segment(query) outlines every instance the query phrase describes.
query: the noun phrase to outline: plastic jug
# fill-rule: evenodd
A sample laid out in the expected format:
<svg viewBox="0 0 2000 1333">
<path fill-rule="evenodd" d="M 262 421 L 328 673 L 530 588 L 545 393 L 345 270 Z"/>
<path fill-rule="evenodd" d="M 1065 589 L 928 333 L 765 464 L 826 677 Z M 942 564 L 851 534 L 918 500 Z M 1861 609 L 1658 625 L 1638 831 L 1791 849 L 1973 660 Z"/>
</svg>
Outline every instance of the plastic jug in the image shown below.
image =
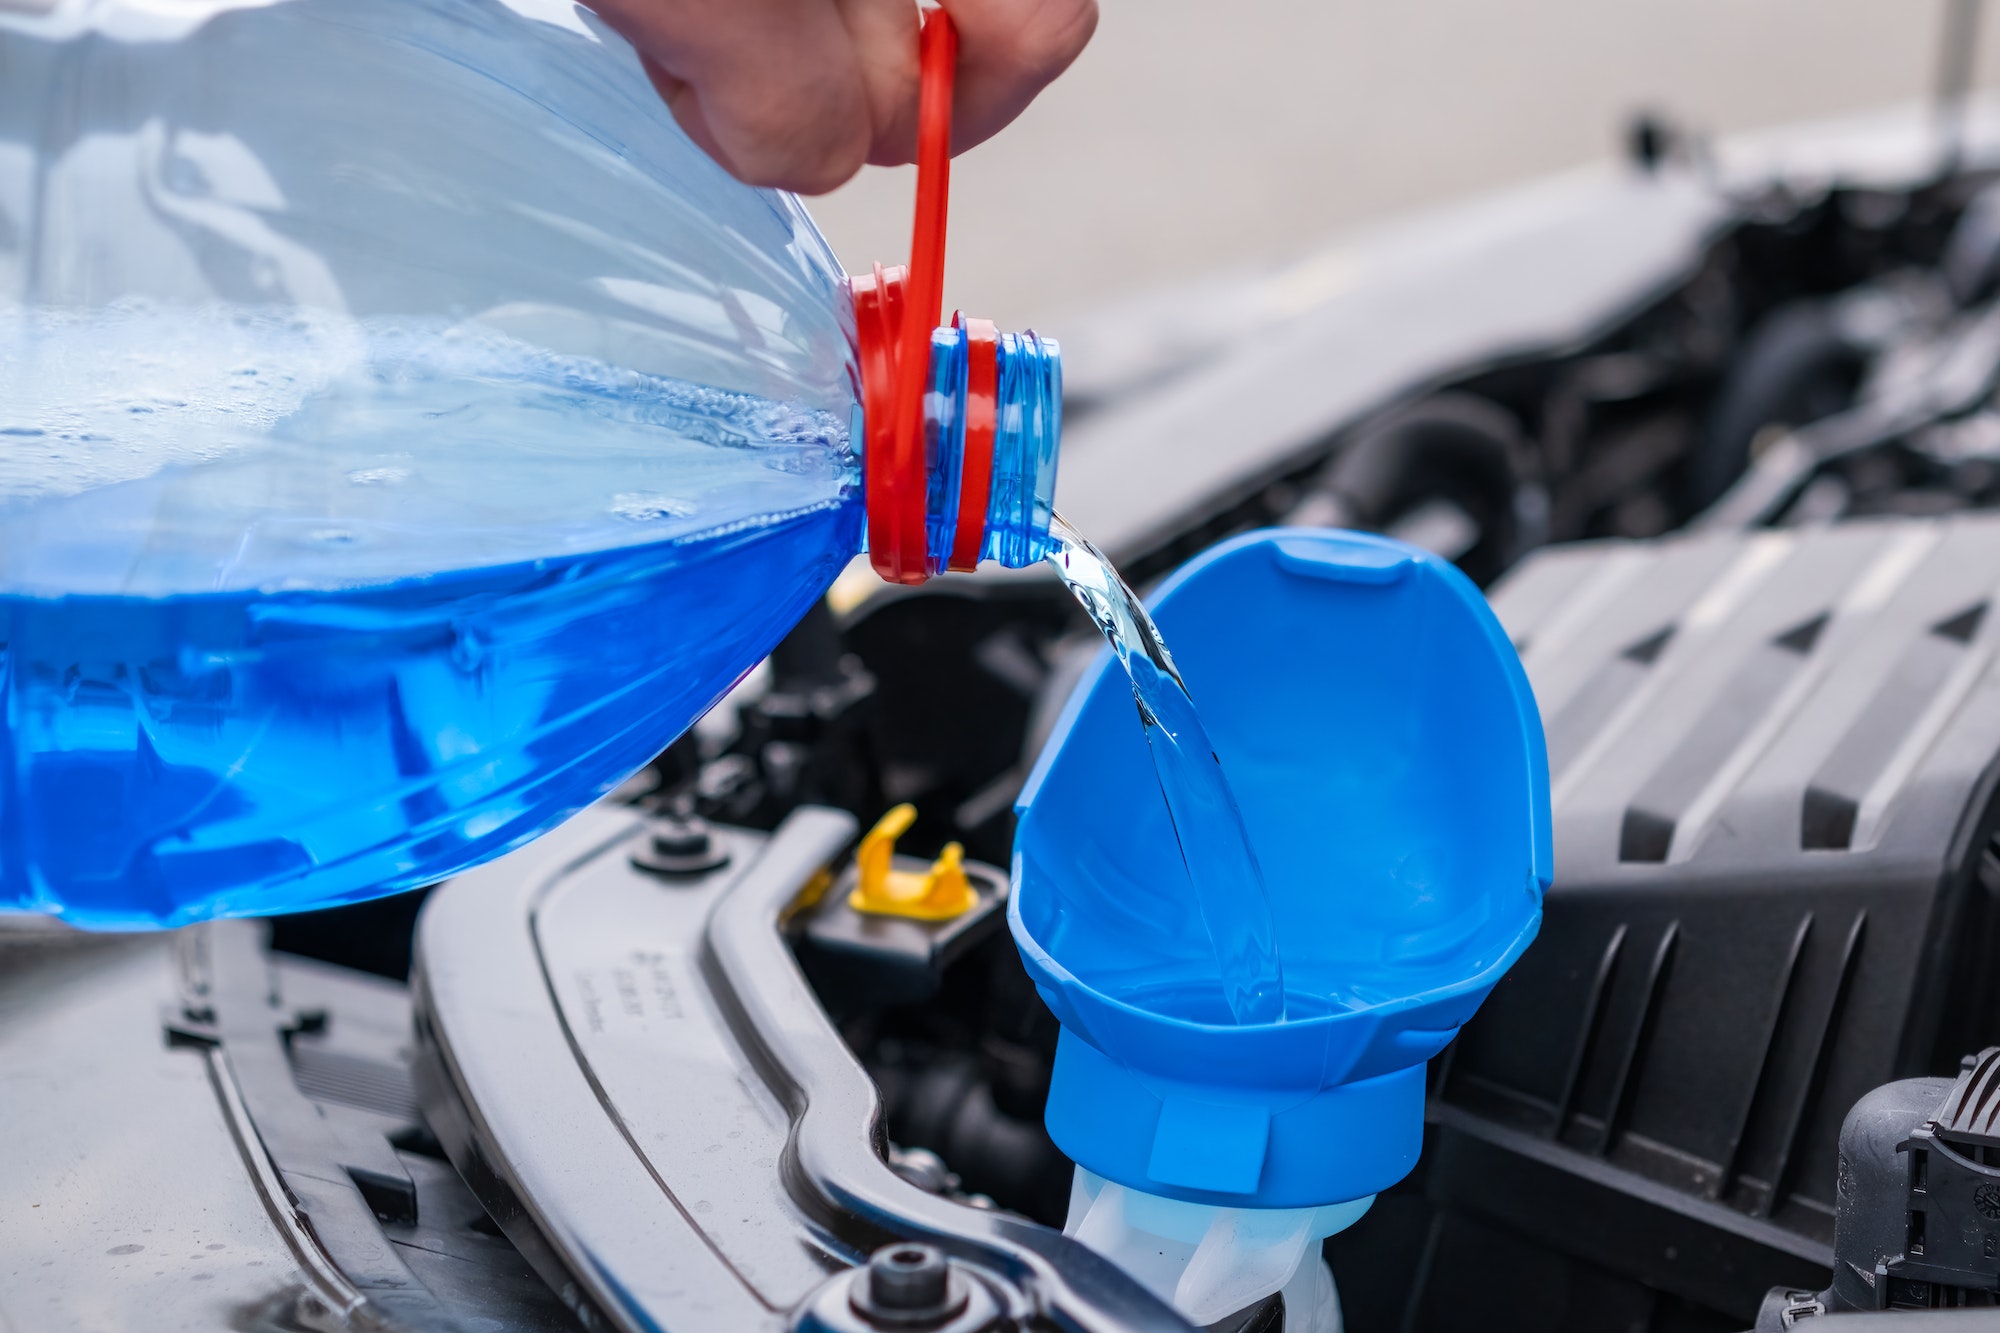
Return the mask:
<svg viewBox="0 0 2000 1333">
<path fill-rule="evenodd" d="M 1053 488 L 1060 368 L 1054 344 L 966 319 L 936 330 L 952 35 L 935 21 L 925 33 L 924 166 L 932 197 L 914 265 L 849 282 L 797 200 L 735 183 L 682 135 L 625 43 L 572 4 L 488 0 L 30 0 L 0 9 L 0 623 L 5 659 L 0 735 L 0 906 L 131 927 L 327 905 L 427 883 L 517 845 L 608 790 L 669 742 L 771 648 L 866 542 L 877 570 L 906 583 L 986 557 L 1021 566 L 1039 558 Z"/>
<path fill-rule="evenodd" d="M 1010 925 L 1032 979 L 1062 1026 L 1045 1119 L 1054 1142 L 1079 1165 L 1069 1230 L 1126 1265 L 1198 1324 L 1212 1323 L 1283 1288 L 1288 1310 L 1333 1310 L 1323 1270 L 1304 1259 L 1414 1166 L 1421 1143 L 1426 1067 L 1535 936 L 1551 868 L 1548 780 L 1540 718 L 1516 653 L 1476 588 L 1444 560 L 1384 537 L 1281 529 L 1223 542 L 1175 573 L 1150 603 L 1232 784 L 1265 879 L 1287 990 L 1284 1022 L 1232 1024 L 1215 953 L 1194 910 L 1124 677 L 1105 654 L 1078 685 L 1019 798 Z"/>
</svg>

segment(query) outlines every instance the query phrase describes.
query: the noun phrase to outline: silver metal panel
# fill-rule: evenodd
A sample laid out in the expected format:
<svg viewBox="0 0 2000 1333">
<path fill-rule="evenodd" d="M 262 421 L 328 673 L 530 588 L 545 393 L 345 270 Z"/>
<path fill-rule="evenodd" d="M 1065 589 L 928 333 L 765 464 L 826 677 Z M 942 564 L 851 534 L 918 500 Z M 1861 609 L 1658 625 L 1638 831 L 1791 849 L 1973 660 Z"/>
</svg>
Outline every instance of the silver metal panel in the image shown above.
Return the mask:
<svg viewBox="0 0 2000 1333">
<path fill-rule="evenodd" d="M 758 1081 L 744 1078 L 746 1056 L 728 1044 L 720 1016 L 698 1012 L 713 1001 L 697 975 L 705 918 L 731 877 L 693 887 L 632 873 L 619 857 L 600 857 L 554 886 L 536 906 L 534 928 L 547 978 L 572 1041 L 652 1177 L 671 1194 L 743 1283 L 774 1308 L 790 1308 L 818 1286 L 837 1264 L 822 1250 L 805 1242 L 782 1187 L 779 1165 L 790 1127 L 789 1116 Z M 757 851 L 739 845 L 738 858 L 746 863 Z"/>
<path fill-rule="evenodd" d="M 565 895 L 590 892 L 595 868 L 662 896 L 660 913 L 704 915 L 720 892 L 757 858 L 757 838 L 730 833 L 734 873 L 708 879 L 696 902 L 675 899 L 678 890 L 627 870 L 615 846 L 640 834 L 643 819 L 630 810 L 598 805 L 577 815 L 562 832 L 452 881 L 432 897 L 419 924 L 419 1000 L 478 1143 L 508 1145 L 506 1160 L 491 1162 L 569 1270 L 545 1278 L 572 1281 L 597 1309 L 635 1329 L 669 1311 L 687 1328 L 749 1329 L 768 1326 L 826 1273 L 792 1239 L 755 1253 L 755 1227 L 727 1225 L 745 1190 L 777 1191 L 773 1144 L 783 1142 L 784 1114 L 744 1096 L 718 1108 L 717 1082 L 735 1081 L 727 1056 L 688 1036 L 669 1014 L 670 1002 L 699 1003 L 700 987 L 685 983 L 702 933 L 691 927 L 668 943 L 650 937 L 646 909 L 618 941 L 571 939 L 564 930 Z M 662 1099 L 656 1107 L 620 1103 L 578 1056 L 590 1051 L 659 1063 L 659 1071 L 616 1074 L 621 1092 Z M 690 1109 L 699 1116 L 723 1109 L 745 1116 L 737 1138 L 720 1128 L 692 1153 L 685 1128 L 669 1127 Z M 693 1059 L 680 1090 L 701 1086 L 701 1103 L 691 1108 L 675 1091 L 675 1055 Z M 562 883 L 573 868 L 586 870 L 579 888 Z M 548 956 L 538 936 L 545 928 L 554 944 Z M 716 1221 L 727 1242 L 710 1238 Z M 775 1211 L 767 1199 L 754 1212 Z"/>
<path fill-rule="evenodd" d="M 45 1333 L 125 1331 L 163 1333 L 243 1327 L 254 1311 L 306 1285 L 306 1279 L 261 1200 L 211 1081 L 206 1052 L 168 1047 L 162 1036 L 161 1009 L 179 1003 L 172 935 L 77 938 L 0 945 L 0 1327 Z"/>
</svg>

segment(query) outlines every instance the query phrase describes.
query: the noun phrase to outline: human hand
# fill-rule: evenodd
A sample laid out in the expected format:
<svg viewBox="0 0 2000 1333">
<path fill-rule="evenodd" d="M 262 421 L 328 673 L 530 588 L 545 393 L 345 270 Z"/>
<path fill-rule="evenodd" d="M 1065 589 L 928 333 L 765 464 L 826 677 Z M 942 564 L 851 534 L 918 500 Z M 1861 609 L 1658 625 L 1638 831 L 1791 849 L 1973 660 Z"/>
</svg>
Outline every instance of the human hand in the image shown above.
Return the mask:
<svg viewBox="0 0 2000 1333">
<path fill-rule="evenodd" d="M 828 192 L 852 177 L 863 164 L 898 165 L 914 161 L 919 100 L 918 9 L 913 0 L 588 0 L 592 8 L 637 48 L 648 74 L 689 136 L 731 173 L 748 183 L 813 194 Z M 943 0 L 958 31 L 959 53 L 954 96 L 952 152 L 968 150 L 1008 124 L 1080 53 L 1097 24 L 1097 0 Z"/>
</svg>

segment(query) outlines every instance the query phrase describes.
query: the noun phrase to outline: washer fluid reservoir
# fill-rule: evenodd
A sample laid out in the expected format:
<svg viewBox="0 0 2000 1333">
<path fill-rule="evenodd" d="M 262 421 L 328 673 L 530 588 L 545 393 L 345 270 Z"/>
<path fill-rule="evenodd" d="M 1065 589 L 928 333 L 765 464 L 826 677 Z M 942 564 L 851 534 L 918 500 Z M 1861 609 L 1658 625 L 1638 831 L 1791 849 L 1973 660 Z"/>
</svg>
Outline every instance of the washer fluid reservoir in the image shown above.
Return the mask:
<svg viewBox="0 0 2000 1333">
<path fill-rule="evenodd" d="M 1183 868 L 1124 677 L 1106 655 L 1079 683 L 1019 798 L 1010 925 L 1031 977 L 1062 1025 L 1046 1117 L 1053 1141 L 1079 1165 L 1068 1230 L 1134 1272 L 1197 1324 L 1210 1324 L 1283 1289 L 1289 1333 L 1337 1327 L 1337 1305 L 1317 1247 L 1414 1166 L 1421 1145 L 1426 1067 L 1535 936 L 1551 871 L 1548 779 L 1540 719 L 1516 653 L 1477 589 L 1446 561 L 1384 537 L 1279 529 L 1223 542 L 1170 577 L 1150 604 L 1235 792 L 1265 881 L 1285 982 L 1284 1021 L 1238 1026 L 1224 1002 L 1220 970 Z"/>
<path fill-rule="evenodd" d="M 142 926 L 327 905 L 427 883 L 514 847 L 608 790 L 658 752 L 768 651 L 864 545 L 883 576 L 906 583 L 987 557 L 1022 566 L 1040 557 L 1053 485 L 1060 374 L 1054 344 L 965 319 L 937 328 L 953 37 L 942 19 L 926 27 L 922 170 L 930 191 L 913 266 L 850 282 L 795 198 L 737 184 L 682 134 L 628 46 L 576 5 L 523 0 L 34 0 L 0 8 L 0 789 L 0 908 L 59 913 L 83 925 Z"/>
</svg>

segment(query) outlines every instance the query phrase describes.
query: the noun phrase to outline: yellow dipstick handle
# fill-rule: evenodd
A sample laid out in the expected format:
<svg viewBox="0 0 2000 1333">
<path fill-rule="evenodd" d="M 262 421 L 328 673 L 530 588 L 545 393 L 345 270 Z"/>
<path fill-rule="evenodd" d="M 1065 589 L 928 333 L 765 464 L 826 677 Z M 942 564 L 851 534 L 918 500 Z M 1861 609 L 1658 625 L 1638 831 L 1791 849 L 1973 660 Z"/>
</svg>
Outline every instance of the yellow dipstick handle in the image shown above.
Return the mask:
<svg viewBox="0 0 2000 1333">
<path fill-rule="evenodd" d="M 922 920 L 948 920 L 964 913 L 977 904 L 977 894 L 963 868 L 963 847 L 957 842 L 948 844 L 926 874 L 893 869 L 894 842 L 913 825 L 918 811 L 906 802 L 890 810 L 862 839 L 857 854 L 858 886 L 849 894 L 848 906 L 860 912 Z"/>
</svg>

